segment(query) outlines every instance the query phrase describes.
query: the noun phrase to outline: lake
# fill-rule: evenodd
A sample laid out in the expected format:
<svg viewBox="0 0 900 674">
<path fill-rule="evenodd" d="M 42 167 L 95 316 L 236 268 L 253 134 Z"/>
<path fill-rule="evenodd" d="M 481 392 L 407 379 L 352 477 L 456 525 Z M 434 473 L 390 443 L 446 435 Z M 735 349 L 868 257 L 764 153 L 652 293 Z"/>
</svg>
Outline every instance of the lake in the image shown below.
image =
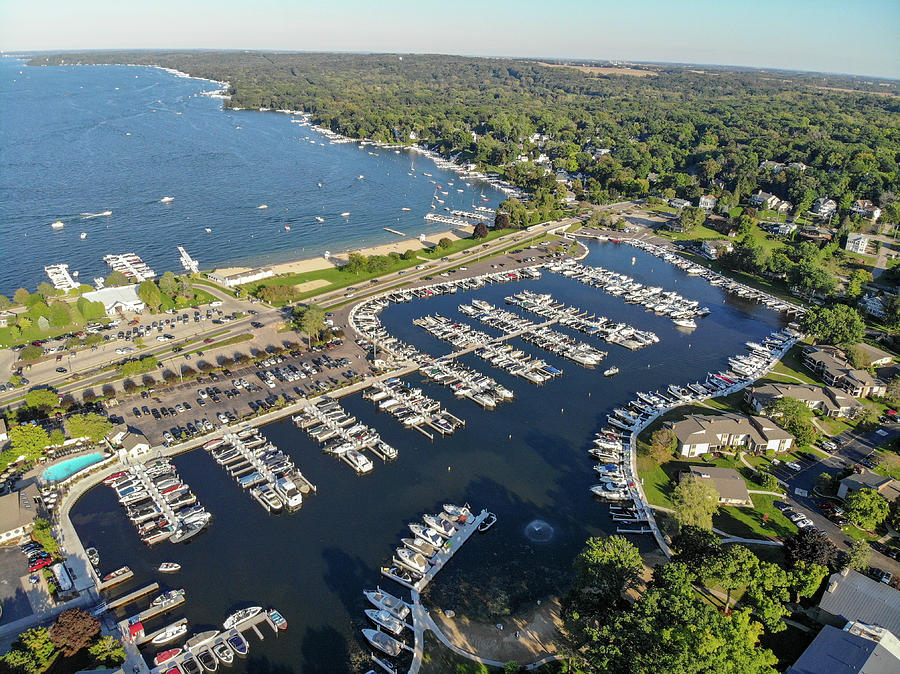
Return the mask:
<svg viewBox="0 0 900 674">
<path fill-rule="evenodd" d="M 540 387 L 512 377 L 469 354 L 462 360 L 515 391 L 515 399 L 490 412 L 414 375 L 407 378 L 468 423 L 454 435 L 430 441 L 399 423 L 356 394 L 341 401 L 346 410 L 374 428 L 401 453 L 398 460 L 361 477 L 328 455 L 288 420 L 265 426 L 262 433 L 288 454 L 319 489 L 296 514 L 270 516 L 202 450 L 175 458 L 178 470 L 214 517 L 209 530 L 187 545 L 144 547 L 108 487 L 96 487 L 74 507 L 72 517 L 84 544 L 101 550 L 104 572 L 128 563 L 137 573 L 129 588 L 155 579 L 165 587 L 186 587 L 187 603 L 167 618 L 188 617 L 192 632 L 215 627 L 234 609 L 253 604 L 278 607 L 290 624 L 286 634 L 260 642 L 251 636 L 251 657 L 234 668 L 239 671 L 347 672 L 351 658 L 369 652 L 358 630 L 365 626 L 363 589 L 379 584 L 395 594 L 402 589 L 378 574 L 413 521 L 451 501 L 496 512 L 499 521 L 487 534 L 474 536 L 438 576 L 430 589 L 440 608 L 475 612 L 479 601 L 523 609 L 551 592 L 564 592 L 573 559 L 588 537 L 615 531 L 605 506 L 591 498 L 592 463 L 587 454 L 593 433 L 605 425 L 607 412 L 633 398 L 634 392 L 703 380 L 707 372 L 727 367 L 727 356 L 743 352 L 745 340 L 759 340 L 784 324 L 777 314 L 759 305 L 747 303 L 630 246 L 592 243 L 586 263 L 621 271 L 646 284 L 659 285 L 710 307 L 711 312 L 692 333 L 678 330 L 671 321 L 565 277 L 545 272 L 541 280 L 489 286 L 476 291 L 389 306 L 381 315 L 385 326 L 395 335 L 437 356 L 450 348 L 411 323 L 414 317 L 437 313 L 475 324 L 457 311 L 457 305 L 478 298 L 501 305 L 504 297 L 526 288 L 551 293 L 558 300 L 659 334 L 660 343 L 634 352 L 573 332 L 578 338 L 610 352 L 601 369 L 586 369 L 515 339 L 516 346 L 564 371 L 564 375 Z M 165 577 L 154 570 L 163 561 L 176 561 L 183 565 L 181 573 Z M 614 379 L 601 376 L 610 363 L 622 371 Z M 651 537 L 633 538 L 645 551 L 654 547 Z M 548 523 L 535 533 L 534 520 Z"/>
</svg>

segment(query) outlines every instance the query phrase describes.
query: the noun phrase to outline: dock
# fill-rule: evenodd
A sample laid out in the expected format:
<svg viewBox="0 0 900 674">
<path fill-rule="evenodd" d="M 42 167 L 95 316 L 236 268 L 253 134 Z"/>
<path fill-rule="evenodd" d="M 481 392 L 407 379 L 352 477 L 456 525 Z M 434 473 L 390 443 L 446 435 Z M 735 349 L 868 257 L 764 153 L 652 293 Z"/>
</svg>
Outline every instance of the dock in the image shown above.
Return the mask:
<svg viewBox="0 0 900 674">
<path fill-rule="evenodd" d="M 369 473 L 372 469 L 371 461 L 362 453 L 368 449 L 384 460 L 394 460 L 398 455 L 397 449 L 382 440 L 378 433 L 346 412 L 337 401 L 329 397 L 322 397 L 314 404 L 308 404 L 301 413 L 291 417 L 295 424 L 323 446 L 323 451 L 333 455 L 347 463 L 359 474 Z"/>
<path fill-rule="evenodd" d="M 134 639 L 135 645 L 139 646 L 152 641 L 155 637 L 169 629 L 181 626 L 187 624 L 188 620 L 184 618 L 149 633 L 143 635 Z M 172 607 L 166 607 L 166 610 Z"/>
<path fill-rule="evenodd" d="M 155 582 L 152 583 L 117 599 L 107 602 L 106 606 L 108 610 L 114 610 L 120 607 L 128 604 L 142 597 L 159 589 L 159 584 Z"/>
<path fill-rule="evenodd" d="M 178 245 L 177 249 L 180 255 L 180 262 L 185 271 L 192 273 L 199 273 L 199 262 L 190 256 L 183 246 Z"/>
<path fill-rule="evenodd" d="M 117 576 L 107 581 L 98 581 L 96 584 L 96 588 L 99 593 L 113 587 L 134 577 L 134 573 L 129 567 L 127 572 L 119 576 Z"/>
<path fill-rule="evenodd" d="M 433 441 L 434 435 L 426 427 L 443 435 L 451 434 L 466 423 L 442 408 L 440 403 L 424 395 L 421 389 L 413 388 L 398 378 L 393 378 L 383 381 L 376 381 L 363 393 L 362 397 L 372 402 L 380 410 L 390 414 L 406 427 L 416 430 Z"/>
<path fill-rule="evenodd" d="M 404 237 L 406 236 L 405 233 L 399 231 L 388 227 L 386 227 L 382 228 L 386 231 L 399 236 Z"/>
<path fill-rule="evenodd" d="M 435 222 L 451 225 L 458 227 L 471 227 L 472 223 L 461 218 L 448 216 L 430 212 L 424 216 L 424 219 Z"/>
<path fill-rule="evenodd" d="M 79 284 L 73 279 L 68 270 L 69 268 L 68 264 L 56 264 L 46 266 L 44 270 L 55 289 L 66 292 L 78 288 Z M 79 275 L 75 271 L 75 276 Z"/>
</svg>

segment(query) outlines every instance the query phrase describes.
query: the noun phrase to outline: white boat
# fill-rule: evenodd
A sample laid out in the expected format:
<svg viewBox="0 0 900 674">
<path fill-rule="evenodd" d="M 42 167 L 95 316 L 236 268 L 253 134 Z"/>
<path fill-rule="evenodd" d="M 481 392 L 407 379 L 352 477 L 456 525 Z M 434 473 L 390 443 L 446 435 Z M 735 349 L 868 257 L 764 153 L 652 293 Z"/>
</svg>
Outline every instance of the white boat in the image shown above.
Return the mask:
<svg viewBox="0 0 900 674">
<path fill-rule="evenodd" d="M 490 529 L 497 521 L 497 516 L 493 513 L 488 513 L 487 517 L 486 517 L 478 527 L 478 531 L 483 533 Z"/>
<path fill-rule="evenodd" d="M 56 221 L 51 224 L 51 228 L 54 229 L 61 229 L 64 227 L 64 223 L 61 221 Z"/>
<path fill-rule="evenodd" d="M 233 628 L 238 624 L 256 616 L 263 610 L 261 606 L 255 606 L 243 609 L 242 609 L 232 614 L 224 621 L 223 626 L 227 631 Z"/>
<path fill-rule="evenodd" d="M 409 524 L 410 529 L 415 536 L 424 540 L 434 546 L 439 548 L 443 547 L 444 541 L 440 534 L 429 527 L 426 527 L 417 523 Z"/>
<path fill-rule="evenodd" d="M 697 327 L 696 322 L 692 319 L 673 319 L 673 323 L 678 326 L 690 329 L 693 329 Z"/>
<path fill-rule="evenodd" d="M 166 196 L 160 199 L 160 203 L 170 203 L 175 200 L 173 196 Z"/>
<path fill-rule="evenodd" d="M 211 648 L 213 654 L 219 661 L 226 665 L 232 664 L 234 660 L 234 653 L 233 651 L 223 636 L 219 636 L 213 644 Z"/>
<path fill-rule="evenodd" d="M 617 366 L 613 366 L 604 371 L 604 376 L 609 377 L 610 377 L 614 376 L 620 372 L 619 368 Z"/>
<path fill-rule="evenodd" d="M 175 640 L 186 634 L 188 628 L 186 623 L 171 625 L 162 632 L 152 639 L 151 643 L 155 645 L 162 645 Z"/>
<path fill-rule="evenodd" d="M 423 518 L 424 522 L 430 527 L 446 538 L 450 537 L 457 532 L 456 531 L 455 527 L 446 520 L 437 516 L 426 514 Z"/>
<path fill-rule="evenodd" d="M 451 504 L 443 504 L 443 510 L 445 512 L 458 520 L 470 517 L 471 513 L 468 507 L 462 506 L 462 507 Z"/>
<path fill-rule="evenodd" d="M 350 216 L 350 212 L 344 212 L 340 214 L 342 218 L 343 217 L 347 217 Z"/>
<path fill-rule="evenodd" d="M 367 617 L 380 627 L 385 629 L 398 636 L 402 631 L 404 627 L 404 623 L 393 615 L 388 611 L 384 609 L 366 609 L 365 613 Z"/>
<path fill-rule="evenodd" d="M 397 656 L 402 652 L 404 645 L 397 640 L 383 632 L 377 630 L 367 629 L 363 629 L 362 633 L 370 644 L 390 656 Z"/>
<path fill-rule="evenodd" d="M 87 233 L 85 232 L 81 232 L 80 235 L 80 239 L 84 240 L 87 236 Z"/>
<path fill-rule="evenodd" d="M 396 549 L 396 561 L 403 566 L 405 566 L 418 573 L 423 574 L 428 571 L 428 562 L 423 556 L 405 547 Z"/>
<path fill-rule="evenodd" d="M 402 620 L 410 613 L 410 607 L 402 600 L 378 588 L 375 591 L 365 590 L 364 594 L 369 601 L 375 606 L 380 609 L 386 609 L 393 615 Z"/>
<path fill-rule="evenodd" d="M 319 222 L 324 222 L 325 220 L 325 219 L 317 215 L 315 219 Z"/>
<path fill-rule="evenodd" d="M 267 204 L 262 204 L 257 207 L 258 210 L 264 210 L 268 208 Z"/>
<path fill-rule="evenodd" d="M 361 474 L 367 473 L 372 471 L 374 466 L 371 460 L 359 451 L 351 449 L 344 453 L 343 455 L 357 472 Z"/>
<path fill-rule="evenodd" d="M 287 477 L 282 477 L 277 480 L 275 484 L 275 490 L 282 499 L 288 510 L 295 510 L 301 507 L 303 501 L 301 492 L 291 478 Z"/>
<path fill-rule="evenodd" d="M 171 562 L 164 562 L 158 567 L 158 571 L 162 573 L 175 573 L 181 569 L 181 565 L 177 563 Z"/>
<path fill-rule="evenodd" d="M 205 228 L 205 232 L 207 233 L 211 233 L 212 230 L 209 228 Z"/>
</svg>

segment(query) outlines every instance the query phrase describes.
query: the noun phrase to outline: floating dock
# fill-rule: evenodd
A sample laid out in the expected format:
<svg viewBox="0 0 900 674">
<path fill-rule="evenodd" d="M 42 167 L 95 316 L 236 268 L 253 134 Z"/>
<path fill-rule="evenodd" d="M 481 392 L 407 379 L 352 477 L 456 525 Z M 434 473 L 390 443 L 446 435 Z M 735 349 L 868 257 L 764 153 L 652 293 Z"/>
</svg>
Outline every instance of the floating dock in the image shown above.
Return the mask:
<svg viewBox="0 0 900 674">
<path fill-rule="evenodd" d="M 66 292 L 78 288 L 79 284 L 73 279 L 68 270 L 68 264 L 55 264 L 44 267 L 44 270 L 55 289 Z"/>
<path fill-rule="evenodd" d="M 394 229 L 387 227 L 383 227 L 384 230 L 402 237 L 406 236 L 404 233 Z"/>
<path fill-rule="evenodd" d="M 199 262 L 188 254 L 184 247 L 180 246 L 176 246 L 180 256 L 180 262 L 185 271 L 192 273 L 199 273 Z"/>
<path fill-rule="evenodd" d="M 129 604 L 138 599 L 159 589 L 159 584 L 154 582 L 119 598 L 106 603 L 106 608 L 109 610 L 114 610 L 122 606 Z"/>
<path fill-rule="evenodd" d="M 139 646 L 152 641 L 155 637 L 169 629 L 188 624 L 188 619 L 182 618 L 182 619 L 149 633 L 145 633 L 143 636 L 135 638 L 134 641 L 135 645 Z M 182 598 L 181 602 L 166 607 L 164 610 L 168 610 L 168 609 L 183 603 L 184 599 Z M 140 621 L 147 620 L 155 616 L 150 616 L 150 618 L 145 618 Z M 128 620 L 124 621 L 127 628 Z M 158 613 L 153 615 L 159 615 Z"/>
<path fill-rule="evenodd" d="M 129 567 L 127 572 L 119 576 L 117 576 L 107 581 L 98 581 L 96 584 L 96 588 L 99 593 L 113 587 L 134 577 L 134 573 Z"/>
<path fill-rule="evenodd" d="M 124 274 L 125 276 L 138 282 L 155 278 L 157 274 L 135 253 L 127 253 L 123 254 L 110 254 L 103 257 L 104 262 L 114 271 L 118 271 Z"/>
</svg>

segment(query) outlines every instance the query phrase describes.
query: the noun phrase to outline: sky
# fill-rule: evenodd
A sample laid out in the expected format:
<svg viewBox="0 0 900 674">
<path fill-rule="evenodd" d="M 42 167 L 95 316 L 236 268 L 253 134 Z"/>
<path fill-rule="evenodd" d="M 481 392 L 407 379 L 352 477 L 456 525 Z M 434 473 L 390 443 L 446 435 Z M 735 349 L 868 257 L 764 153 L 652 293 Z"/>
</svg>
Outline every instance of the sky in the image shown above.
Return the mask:
<svg viewBox="0 0 900 674">
<path fill-rule="evenodd" d="M 35 2 L 0 0 L 0 47 L 2 51 L 101 49 L 227 49 L 444 53 L 470 55 L 625 60 L 751 66 L 900 78 L 900 0 L 541 0 L 328 0 L 42 0 Z"/>
</svg>

